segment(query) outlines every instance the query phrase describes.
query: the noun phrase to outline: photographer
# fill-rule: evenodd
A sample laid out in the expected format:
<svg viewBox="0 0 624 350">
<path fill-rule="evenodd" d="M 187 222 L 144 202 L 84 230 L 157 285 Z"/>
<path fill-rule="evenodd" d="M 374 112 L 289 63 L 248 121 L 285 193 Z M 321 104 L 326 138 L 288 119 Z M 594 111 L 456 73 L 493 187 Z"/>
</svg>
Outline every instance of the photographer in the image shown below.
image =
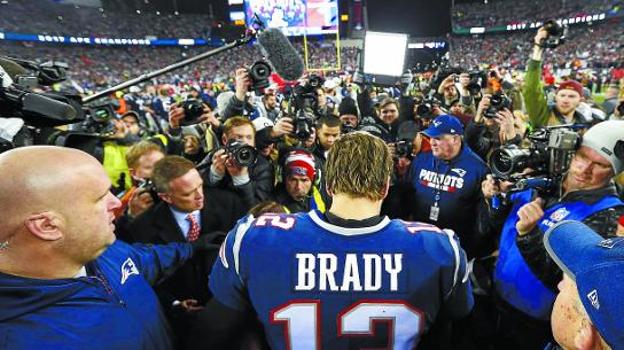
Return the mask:
<svg viewBox="0 0 624 350">
<path fill-rule="evenodd" d="M 585 133 L 582 144 L 575 153 L 561 182 L 553 193 L 542 193 L 535 199 L 535 190 L 531 188 L 509 195 L 509 203 L 496 209 L 490 208 L 490 223 L 498 223 L 498 228 L 502 227 L 498 259 L 494 276 L 495 291 L 498 311 L 498 346 L 502 348 L 541 349 L 551 336 L 548 322 L 561 273 L 552 260 L 548 259 L 542 241 L 543 234 L 551 226 L 564 219 L 582 221 L 605 237 L 616 235 L 618 218 L 624 213 L 624 204 L 618 197 L 612 178 L 624 169 L 624 134 L 624 121 L 605 121 L 594 126 Z M 489 201 L 508 187 L 510 183 L 500 183 L 489 177 L 482 183 L 483 196 Z"/>
<path fill-rule="evenodd" d="M 167 131 L 167 140 L 163 143 L 167 148 L 169 154 L 181 155 L 197 163 L 201 155 L 212 151 L 219 146 L 218 137 L 221 132 L 221 128 L 222 124 L 208 105 L 204 103 L 201 104 L 203 110 L 199 111 L 195 108 L 189 109 L 188 104 L 182 103 L 172 104 L 168 114 L 169 128 Z M 187 143 L 189 142 L 189 136 L 195 136 L 198 140 L 198 148 L 192 150 Z"/>
<path fill-rule="evenodd" d="M 545 27 L 541 27 L 534 38 L 533 43 L 533 49 L 527 66 L 523 91 L 526 109 L 528 114 L 531 125 L 535 128 L 547 126 L 566 124 L 586 124 L 589 126 L 596 122 L 575 111 L 583 99 L 583 86 L 578 82 L 574 80 L 568 80 L 561 83 L 558 88 L 555 95 L 555 106 L 549 106 L 543 89 L 543 85 L 541 81 L 542 69 L 542 63 L 545 44 L 550 35 L 548 31 Z"/>
<path fill-rule="evenodd" d="M 466 128 L 465 133 L 466 142 L 471 149 L 485 161 L 487 161 L 492 150 L 496 149 L 501 145 L 510 143 L 519 145 L 523 137 L 515 131 L 515 117 L 511 110 L 511 106 L 491 106 L 491 95 L 484 95 L 479 104 L 476 115 Z M 503 95 L 498 95 L 499 102 L 501 97 L 507 98 Z"/>
<path fill-rule="evenodd" d="M 223 147 L 208 155 L 204 161 L 198 167 L 202 169 L 202 176 L 209 187 L 217 187 L 231 191 L 238 195 L 246 207 L 248 209 L 261 202 L 270 199 L 273 191 L 274 171 L 272 164 L 258 152 L 255 146 L 255 129 L 251 121 L 244 117 L 231 117 L 224 123 L 223 128 L 222 143 Z"/>
</svg>

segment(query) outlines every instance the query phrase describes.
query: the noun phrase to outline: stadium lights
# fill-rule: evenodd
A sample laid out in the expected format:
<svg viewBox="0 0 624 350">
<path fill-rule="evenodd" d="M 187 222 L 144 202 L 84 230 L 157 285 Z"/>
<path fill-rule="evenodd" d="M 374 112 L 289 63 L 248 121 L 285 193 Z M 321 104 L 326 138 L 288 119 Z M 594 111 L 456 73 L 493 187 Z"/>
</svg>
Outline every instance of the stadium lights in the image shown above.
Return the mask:
<svg viewBox="0 0 624 350">
<path fill-rule="evenodd" d="M 470 29 L 470 33 L 473 34 L 480 34 L 485 33 L 485 27 L 473 27 L 471 28 Z"/>
</svg>

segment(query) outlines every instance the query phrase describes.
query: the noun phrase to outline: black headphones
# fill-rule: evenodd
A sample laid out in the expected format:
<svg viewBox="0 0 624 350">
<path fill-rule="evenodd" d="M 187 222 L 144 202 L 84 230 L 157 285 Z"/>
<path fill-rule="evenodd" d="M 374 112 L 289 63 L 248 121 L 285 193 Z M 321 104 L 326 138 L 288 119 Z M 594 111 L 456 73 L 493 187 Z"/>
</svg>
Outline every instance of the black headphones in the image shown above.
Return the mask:
<svg viewBox="0 0 624 350">
<path fill-rule="evenodd" d="M 624 161 L 624 140 L 618 140 L 615 145 L 614 148 L 614 152 L 617 158 L 618 158 L 623 161 Z"/>
</svg>

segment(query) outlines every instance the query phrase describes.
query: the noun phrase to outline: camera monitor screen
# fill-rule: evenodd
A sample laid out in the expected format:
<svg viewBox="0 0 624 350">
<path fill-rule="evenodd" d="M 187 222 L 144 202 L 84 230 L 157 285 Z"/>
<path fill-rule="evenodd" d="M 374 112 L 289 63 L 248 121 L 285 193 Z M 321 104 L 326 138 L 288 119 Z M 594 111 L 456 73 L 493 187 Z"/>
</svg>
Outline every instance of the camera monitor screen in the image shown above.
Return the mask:
<svg viewBox="0 0 624 350">
<path fill-rule="evenodd" d="M 366 32 L 364 47 L 364 73 L 368 74 L 398 77 L 402 75 L 405 61 L 406 50 L 408 39 L 408 35 L 404 34 L 373 32 Z"/>
<path fill-rule="evenodd" d="M 287 35 L 291 36 L 329 34 L 336 34 L 338 30 L 338 21 L 339 17 L 337 0 L 245 0 L 245 10 L 248 27 L 252 24 L 255 14 L 269 28 L 279 28 Z"/>
</svg>

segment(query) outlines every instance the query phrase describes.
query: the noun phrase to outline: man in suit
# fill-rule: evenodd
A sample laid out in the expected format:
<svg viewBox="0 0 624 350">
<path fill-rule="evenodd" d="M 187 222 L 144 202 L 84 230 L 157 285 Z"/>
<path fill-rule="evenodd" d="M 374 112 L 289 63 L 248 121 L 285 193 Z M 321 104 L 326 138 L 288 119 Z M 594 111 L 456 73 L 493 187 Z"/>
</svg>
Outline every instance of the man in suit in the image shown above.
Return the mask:
<svg viewBox="0 0 624 350">
<path fill-rule="evenodd" d="M 210 297 L 207 285 L 207 278 L 217 254 L 218 248 L 224 237 L 224 233 L 233 227 L 237 219 L 244 214 L 242 206 L 237 196 L 229 192 L 213 188 L 204 188 L 202 178 L 191 161 L 179 156 L 166 156 L 155 164 L 151 179 L 161 202 L 153 206 L 134 220 L 129 229 L 133 241 L 145 243 L 160 244 L 172 242 L 193 242 L 200 237 L 214 244 L 215 249 L 195 256 L 167 280 L 155 289 L 177 335 L 179 343 L 183 345 L 188 322 L 193 316 Z"/>
</svg>

